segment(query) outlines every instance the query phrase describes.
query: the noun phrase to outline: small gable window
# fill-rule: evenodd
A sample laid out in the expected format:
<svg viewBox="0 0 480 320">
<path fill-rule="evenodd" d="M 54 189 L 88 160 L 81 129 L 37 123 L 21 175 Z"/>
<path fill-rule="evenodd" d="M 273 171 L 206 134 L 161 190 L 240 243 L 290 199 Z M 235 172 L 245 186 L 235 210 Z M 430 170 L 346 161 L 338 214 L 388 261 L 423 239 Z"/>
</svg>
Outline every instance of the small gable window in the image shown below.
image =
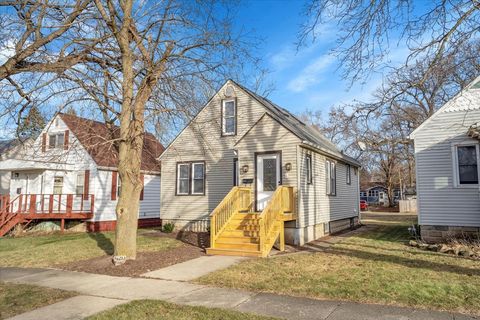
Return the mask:
<svg viewBox="0 0 480 320">
<path fill-rule="evenodd" d="M 312 184 L 313 180 L 312 167 L 312 158 L 310 154 L 307 154 L 306 157 L 306 180 L 307 184 Z"/>
<path fill-rule="evenodd" d="M 49 147 L 50 149 L 59 148 L 63 148 L 64 146 L 64 133 L 59 133 L 61 134 L 50 134 L 49 137 Z"/>
<path fill-rule="evenodd" d="M 230 100 L 223 100 L 222 103 L 222 135 L 235 135 L 236 133 L 236 117 L 237 119 L 236 100 L 234 99 Z"/>
</svg>

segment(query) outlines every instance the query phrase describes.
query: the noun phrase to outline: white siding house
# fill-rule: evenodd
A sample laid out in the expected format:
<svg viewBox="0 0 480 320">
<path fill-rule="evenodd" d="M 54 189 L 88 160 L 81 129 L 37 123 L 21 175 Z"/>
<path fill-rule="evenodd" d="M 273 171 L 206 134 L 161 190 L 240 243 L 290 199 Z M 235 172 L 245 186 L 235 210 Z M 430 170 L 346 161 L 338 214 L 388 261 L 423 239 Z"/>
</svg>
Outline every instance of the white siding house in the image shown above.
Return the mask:
<svg viewBox="0 0 480 320">
<path fill-rule="evenodd" d="M 298 214 L 296 220 L 285 222 L 285 240 L 290 243 L 303 244 L 329 233 L 348 228 L 357 223 L 359 212 L 359 163 L 341 152 L 317 130 L 307 125 L 286 110 L 229 79 L 184 130 L 178 135 L 161 156 L 162 168 L 161 207 L 162 221 L 173 221 L 178 228 L 199 230 L 208 228 L 210 214 L 236 185 L 250 188 L 254 202 L 251 206 L 252 214 L 259 214 L 264 209 L 273 193 L 281 185 L 293 187 L 296 195 L 295 209 Z M 332 169 L 332 174 L 326 174 L 327 166 Z"/>
<path fill-rule="evenodd" d="M 114 229 L 116 218 L 115 209 L 121 184 L 117 173 L 118 153 L 108 137 L 109 131 L 103 123 L 65 114 L 58 114 L 47 125 L 39 136 L 21 157 L 4 157 L 0 163 L 0 172 L 9 177 L 7 195 L 12 202 L 21 195 L 24 207 L 32 207 L 35 212 L 48 212 L 49 202 L 55 202 L 51 206 L 60 211 L 66 206 L 73 207 L 74 211 L 93 209 L 93 216 L 86 222 L 89 230 L 102 231 Z M 140 200 L 139 225 L 160 225 L 160 164 L 156 159 L 163 151 L 163 147 L 152 135 L 146 133 L 142 159 L 142 174 L 144 186 Z"/>
<path fill-rule="evenodd" d="M 480 167 L 479 144 L 478 135 L 472 134 L 473 130 L 480 121 L 480 78 L 478 78 L 448 102 L 413 132 L 410 137 L 414 139 L 416 166 L 418 211 L 422 237 L 427 241 L 433 242 L 457 233 L 480 233 L 480 194 L 479 185 Z"/>
</svg>

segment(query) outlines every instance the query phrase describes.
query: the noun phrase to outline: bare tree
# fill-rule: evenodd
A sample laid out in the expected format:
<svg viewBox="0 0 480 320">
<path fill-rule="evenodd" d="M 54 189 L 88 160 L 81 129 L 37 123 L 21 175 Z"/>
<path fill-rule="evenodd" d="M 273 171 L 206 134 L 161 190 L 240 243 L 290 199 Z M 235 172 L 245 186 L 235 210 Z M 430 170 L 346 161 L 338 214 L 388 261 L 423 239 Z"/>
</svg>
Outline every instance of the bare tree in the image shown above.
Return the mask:
<svg viewBox="0 0 480 320">
<path fill-rule="evenodd" d="M 16 101 L 10 101 L 10 112 L 16 114 L 36 95 L 41 96 L 40 102 L 53 98 L 60 107 L 68 109 L 78 104 L 105 120 L 108 126 L 118 134 L 102 138 L 107 143 L 114 142 L 119 154 L 118 170 L 121 181 L 121 192 L 116 209 L 117 219 L 115 243 L 114 262 L 120 264 L 136 257 L 136 242 L 139 199 L 142 185 L 140 177 L 145 126 L 153 126 L 160 131 L 169 128 L 169 121 L 180 114 L 183 119 L 188 119 L 199 110 L 200 106 L 221 82 L 230 77 L 237 80 L 244 75 L 242 71 L 246 64 L 255 64 L 259 62 L 251 53 L 256 41 L 242 33 L 236 34 L 232 31 L 232 4 L 214 1 L 191 1 L 169 0 L 154 2 L 99 0 L 93 0 L 87 4 L 76 29 L 69 29 L 58 36 L 59 47 L 63 48 L 70 39 L 67 35 L 76 34 L 75 52 L 81 52 L 82 59 L 65 62 L 64 58 L 51 61 L 48 54 L 42 55 L 34 53 L 28 61 L 34 61 L 11 77 L 21 81 L 16 88 L 11 85 L 9 89 L 17 92 Z M 13 9 L 20 8 L 24 1 L 7 2 Z M 54 77 L 45 77 L 46 73 L 56 70 Z M 30 81 L 21 78 L 28 73 Z M 35 5 L 37 1 L 28 1 L 28 4 Z M 49 68 L 38 69 L 43 64 Z M 40 84 L 32 83 L 31 77 Z M 9 16 L 12 21 L 18 21 Z"/>
<path fill-rule="evenodd" d="M 475 40 L 478 34 L 478 26 L 480 22 L 480 2 L 476 0 L 446 0 L 422 2 L 410 0 L 395 1 L 391 0 L 378 1 L 354 0 L 311 0 L 306 7 L 305 11 L 307 18 L 300 31 L 299 38 L 299 44 L 306 44 L 310 39 L 314 41 L 323 24 L 332 23 L 337 27 L 337 44 L 334 50 L 341 61 L 343 75 L 355 81 L 365 77 L 372 71 L 388 64 L 392 52 L 405 43 L 410 52 L 405 65 L 429 57 L 430 63 L 421 79 L 426 79 L 431 68 L 436 66 L 443 57 L 460 52 L 460 47 Z"/>
</svg>

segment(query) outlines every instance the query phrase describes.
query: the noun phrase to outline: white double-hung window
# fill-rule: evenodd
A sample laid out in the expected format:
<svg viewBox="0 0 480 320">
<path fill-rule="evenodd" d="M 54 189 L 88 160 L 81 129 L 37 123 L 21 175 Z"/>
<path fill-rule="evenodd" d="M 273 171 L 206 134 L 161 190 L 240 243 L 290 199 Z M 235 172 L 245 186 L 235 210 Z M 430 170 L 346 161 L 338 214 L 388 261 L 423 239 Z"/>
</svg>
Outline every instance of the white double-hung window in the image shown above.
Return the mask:
<svg viewBox="0 0 480 320">
<path fill-rule="evenodd" d="M 178 195 L 205 195 L 205 162 L 201 161 L 196 162 L 187 162 L 177 163 L 177 170 L 176 193 Z"/>
<path fill-rule="evenodd" d="M 222 135 L 235 135 L 236 133 L 236 122 L 237 116 L 236 103 L 235 99 L 231 99 L 233 100 L 223 100 L 222 103 Z"/>
<path fill-rule="evenodd" d="M 466 144 L 462 145 L 458 145 L 454 146 L 453 152 L 454 164 L 454 177 L 455 187 L 464 186 L 468 187 L 471 186 L 475 186 L 479 184 L 479 166 L 480 162 L 479 145 L 477 144 Z"/>
<path fill-rule="evenodd" d="M 330 160 L 326 160 L 326 194 L 329 195 L 336 195 L 336 164 L 335 162 Z"/>
</svg>

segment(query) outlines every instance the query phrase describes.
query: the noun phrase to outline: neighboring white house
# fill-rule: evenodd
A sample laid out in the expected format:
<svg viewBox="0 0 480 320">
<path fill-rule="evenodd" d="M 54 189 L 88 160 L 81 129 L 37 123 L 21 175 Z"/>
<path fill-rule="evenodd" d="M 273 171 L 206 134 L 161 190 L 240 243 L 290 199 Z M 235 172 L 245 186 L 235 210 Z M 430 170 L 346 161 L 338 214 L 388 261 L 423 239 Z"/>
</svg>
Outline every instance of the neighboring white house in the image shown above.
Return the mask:
<svg viewBox="0 0 480 320">
<path fill-rule="evenodd" d="M 71 211 L 80 212 L 80 209 L 93 208 L 93 218 L 86 223 L 89 230 L 101 231 L 114 229 L 116 217 L 115 210 L 121 183 L 117 173 L 118 153 L 112 141 L 118 134 L 119 128 L 115 127 L 112 134 L 104 123 L 66 114 L 58 114 L 47 125 L 39 136 L 21 157 L 5 155 L 0 162 L 0 172 L 10 177 L 8 192 L 11 201 L 21 195 L 24 207 L 34 213 L 42 212 L 47 214 L 52 211 L 61 212 L 65 211 L 65 205 Z M 159 210 L 160 206 L 160 164 L 157 160 L 164 148 L 153 135 L 146 133 L 141 166 L 144 188 L 140 198 L 139 224 L 160 224 Z"/>
<path fill-rule="evenodd" d="M 478 235 L 480 231 L 480 198 L 479 179 L 480 173 L 479 136 L 476 124 L 480 122 L 480 76 L 437 111 L 410 135 L 414 139 L 416 164 L 418 212 L 422 238 L 430 242 L 434 242 L 458 233 L 473 233 Z"/>
<path fill-rule="evenodd" d="M 241 186 L 241 191 L 250 190 L 252 203 L 245 204 L 251 215 L 219 215 L 223 225 L 218 225 L 218 232 L 224 231 L 224 243 L 218 243 L 218 248 L 232 248 L 236 250 L 224 254 L 259 255 L 264 248 L 259 249 L 258 238 L 241 238 L 251 232 L 239 229 L 249 224 L 247 220 L 237 225 L 225 225 L 237 219 L 253 219 L 253 224 L 258 223 L 257 216 L 263 216 L 272 196 L 278 190 L 293 190 L 295 196 L 289 195 L 293 208 L 284 211 L 295 212 L 294 216 L 285 220 L 285 238 L 289 243 L 303 244 L 330 233 L 349 228 L 357 223 L 359 212 L 359 162 L 343 153 L 317 130 L 301 121 L 291 113 L 229 79 L 182 132 L 178 135 L 161 156 L 162 168 L 161 207 L 162 221 L 174 221 L 177 227 L 197 230 L 206 229 L 210 221 L 210 215 L 215 208 L 228 211 L 229 205 L 217 207 L 227 196 L 234 186 Z M 250 243 L 242 245 L 241 241 Z"/>
</svg>

